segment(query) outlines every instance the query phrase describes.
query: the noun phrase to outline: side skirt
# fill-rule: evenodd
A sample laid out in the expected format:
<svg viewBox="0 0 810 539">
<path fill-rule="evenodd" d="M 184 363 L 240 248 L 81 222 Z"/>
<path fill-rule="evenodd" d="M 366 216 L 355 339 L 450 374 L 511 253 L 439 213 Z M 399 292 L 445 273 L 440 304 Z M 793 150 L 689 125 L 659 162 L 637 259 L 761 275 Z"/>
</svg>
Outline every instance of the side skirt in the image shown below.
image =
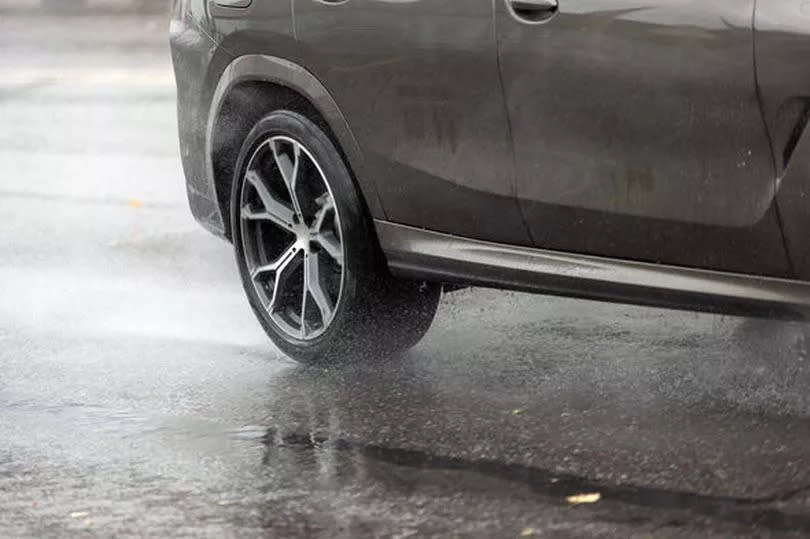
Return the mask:
<svg viewBox="0 0 810 539">
<path fill-rule="evenodd" d="M 404 277 L 449 283 L 484 286 L 595 300 L 735 315 L 800 320 L 810 319 L 810 283 L 805 282 L 622 260 L 498 244 L 454 236 L 375 219 L 375 228 L 392 273 Z"/>
</svg>

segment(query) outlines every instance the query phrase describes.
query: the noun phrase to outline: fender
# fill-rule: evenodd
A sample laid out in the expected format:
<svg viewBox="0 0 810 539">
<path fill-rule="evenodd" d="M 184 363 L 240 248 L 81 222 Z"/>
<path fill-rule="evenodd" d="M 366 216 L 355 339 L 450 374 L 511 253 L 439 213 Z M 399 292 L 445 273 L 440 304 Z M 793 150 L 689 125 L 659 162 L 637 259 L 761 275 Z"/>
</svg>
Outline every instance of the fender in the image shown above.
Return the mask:
<svg viewBox="0 0 810 539">
<path fill-rule="evenodd" d="M 326 89 L 315 76 L 302 66 L 282 58 L 265 55 L 243 55 L 233 60 L 222 73 L 217 84 L 211 101 L 205 136 L 205 174 L 210 192 L 216 193 L 214 182 L 213 153 L 213 134 L 224 100 L 235 86 L 241 83 L 251 81 L 264 81 L 284 86 L 300 94 L 309 100 L 324 118 L 341 147 L 368 207 L 373 219 L 383 219 L 385 215 L 374 183 L 365 172 L 363 154 L 346 120 L 335 101 Z M 221 213 L 221 201 L 217 200 L 217 210 L 221 222 L 225 222 Z"/>
</svg>

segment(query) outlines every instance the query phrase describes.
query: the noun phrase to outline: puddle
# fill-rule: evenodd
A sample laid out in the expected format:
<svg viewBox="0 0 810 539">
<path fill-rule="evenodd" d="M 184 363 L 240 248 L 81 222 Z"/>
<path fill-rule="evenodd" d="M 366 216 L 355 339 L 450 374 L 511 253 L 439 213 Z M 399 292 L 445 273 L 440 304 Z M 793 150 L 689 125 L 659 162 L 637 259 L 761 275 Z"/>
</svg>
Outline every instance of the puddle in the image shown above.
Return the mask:
<svg viewBox="0 0 810 539">
<path fill-rule="evenodd" d="M 267 448 L 265 464 L 273 466 L 280 451 L 304 453 L 320 452 L 319 458 L 303 458 L 296 461 L 303 465 L 324 468 L 324 462 L 331 462 L 332 474 L 343 474 L 346 470 L 336 470 L 341 461 L 351 460 L 352 467 L 357 468 L 358 458 L 423 471 L 454 472 L 479 475 L 484 479 L 495 479 L 526 487 L 545 502 L 567 505 L 567 498 L 585 493 L 600 493 L 600 504 L 616 502 L 645 508 L 684 511 L 738 524 L 755 525 L 777 531 L 802 531 L 810 533 L 810 517 L 781 511 L 768 506 L 794 498 L 810 491 L 810 486 L 759 498 L 716 496 L 650 487 L 608 483 L 570 474 L 563 474 L 541 468 L 488 460 L 471 460 L 412 449 L 394 448 L 377 445 L 366 445 L 343 438 L 332 437 L 322 432 L 283 432 L 272 428 L 267 430 L 262 439 Z M 289 459 L 284 459 L 284 465 L 289 466 Z"/>
</svg>

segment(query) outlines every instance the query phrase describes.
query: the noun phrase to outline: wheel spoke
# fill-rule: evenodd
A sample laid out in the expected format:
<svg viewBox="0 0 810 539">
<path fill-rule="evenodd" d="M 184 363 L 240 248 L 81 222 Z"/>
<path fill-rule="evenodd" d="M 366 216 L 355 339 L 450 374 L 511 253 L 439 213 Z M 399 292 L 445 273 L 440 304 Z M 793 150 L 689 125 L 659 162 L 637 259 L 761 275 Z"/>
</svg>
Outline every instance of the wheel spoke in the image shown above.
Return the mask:
<svg viewBox="0 0 810 539">
<path fill-rule="evenodd" d="M 343 252 L 341 243 L 332 231 L 316 234 L 313 239 L 338 265 L 343 266 Z"/>
<path fill-rule="evenodd" d="M 297 196 L 296 189 L 301 150 L 299 145 L 295 142 L 290 143 L 293 150 L 293 159 L 286 153 L 279 152 L 278 142 L 274 140 L 271 145 L 276 164 L 289 191 L 293 205 L 295 213 L 302 222 L 303 216 Z"/>
<path fill-rule="evenodd" d="M 314 221 L 312 226 L 312 230 L 317 233 L 321 232 L 326 218 L 330 211 L 334 209 L 332 198 L 327 192 L 315 202 L 321 203 L 321 208 L 316 213 Z"/>
<path fill-rule="evenodd" d="M 319 310 L 324 328 L 330 320 L 334 311 L 334 305 L 329 295 L 324 286 L 320 269 L 320 258 L 318 253 L 310 253 L 305 257 L 304 302 L 306 305 L 307 293 L 312 297 Z"/>
<path fill-rule="evenodd" d="M 265 274 L 271 272 L 277 272 L 290 262 L 291 259 L 295 257 L 299 250 L 298 244 L 293 244 L 286 250 L 273 262 L 256 267 L 251 272 L 251 277 L 255 280 Z"/>
<path fill-rule="evenodd" d="M 246 179 L 255 189 L 264 208 L 264 211 L 256 211 L 248 206 L 243 206 L 241 215 L 243 219 L 250 220 L 268 220 L 283 228 L 292 229 L 294 225 L 294 212 L 282 202 L 276 199 L 267 187 L 257 172 L 253 171 L 249 171 L 246 175 Z"/>
<path fill-rule="evenodd" d="M 306 338 L 307 333 L 306 320 L 306 309 L 309 292 L 310 271 L 311 271 L 310 265 L 311 259 L 310 253 L 304 253 L 304 268 L 303 273 L 304 273 L 302 294 L 301 311 L 301 325 L 300 329 L 301 333 L 301 338 Z"/>
<path fill-rule="evenodd" d="M 296 247 L 294 253 L 290 256 L 288 256 L 280 263 L 275 271 L 275 277 L 273 287 L 273 295 L 267 308 L 271 314 L 276 310 L 276 306 L 280 293 L 282 292 L 287 280 L 300 264 L 301 258 L 299 255 L 299 251 Z"/>
</svg>

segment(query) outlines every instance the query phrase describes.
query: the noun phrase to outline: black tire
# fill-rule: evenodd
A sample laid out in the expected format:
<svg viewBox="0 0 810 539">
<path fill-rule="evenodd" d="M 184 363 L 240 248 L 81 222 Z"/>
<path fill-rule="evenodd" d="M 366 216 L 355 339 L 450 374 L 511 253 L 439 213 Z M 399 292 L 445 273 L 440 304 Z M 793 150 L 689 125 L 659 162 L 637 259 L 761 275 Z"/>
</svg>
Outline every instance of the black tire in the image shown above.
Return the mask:
<svg viewBox="0 0 810 539">
<path fill-rule="evenodd" d="M 441 293 L 441 285 L 395 279 L 389 273 L 361 197 L 339 152 L 329 137 L 313 122 L 298 113 L 283 110 L 271 113 L 259 120 L 244 140 L 237 159 L 231 195 L 231 227 L 237 263 L 244 288 L 252 308 L 265 331 L 276 346 L 293 359 L 303 363 L 340 363 L 350 361 L 371 361 L 396 355 L 414 346 L 428 330 L 436 312 Z M 255 288 L 249 271 L 242 239 L 241 220 L 241 195 L 249 161 L 258 147 L 277 135 L 293 139 L 309 152 L 321 168 L 339 214 L 343 251 L 343 276 L 341 293 L 331 321 L 321 334 L 311 339 L 300 339 L 292 336 L 273 320 L 264 306 Z"/>
</svg>

